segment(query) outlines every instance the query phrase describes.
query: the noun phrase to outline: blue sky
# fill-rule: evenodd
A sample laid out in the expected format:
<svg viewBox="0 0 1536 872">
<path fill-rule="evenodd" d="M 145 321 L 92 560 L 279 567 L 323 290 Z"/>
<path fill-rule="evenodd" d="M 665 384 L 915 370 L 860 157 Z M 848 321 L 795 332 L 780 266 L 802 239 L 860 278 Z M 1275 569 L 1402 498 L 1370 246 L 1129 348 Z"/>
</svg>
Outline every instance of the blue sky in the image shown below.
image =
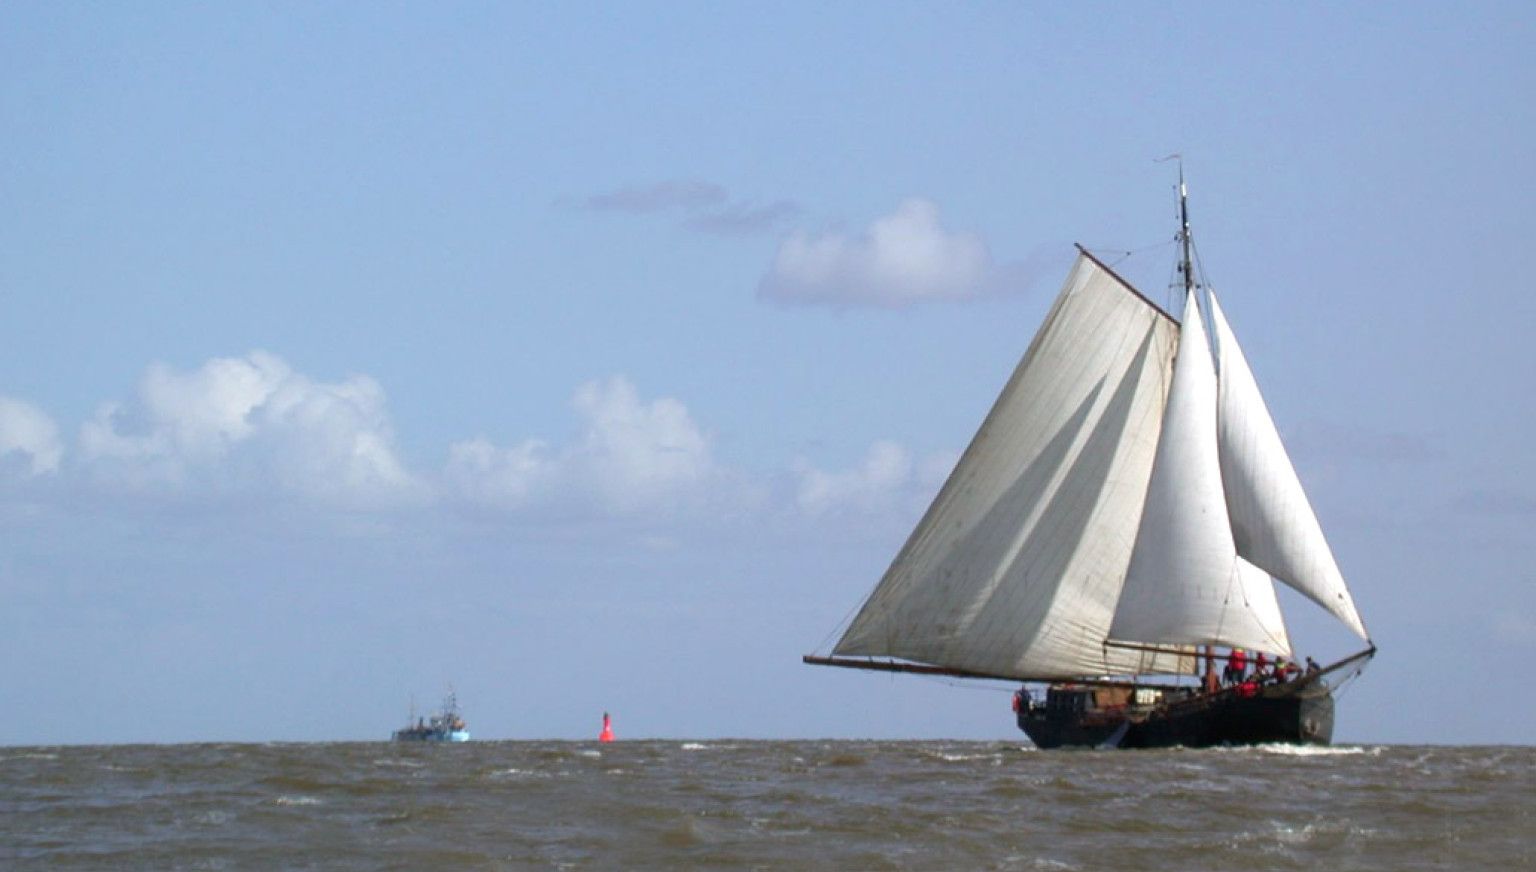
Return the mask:
<svg viewBox="0 0 1536 872">
<path fill-rule="evenodd" d="M 1536 18 L 1528 4 L 1336 6 L 929 4 L 268 4 L 9 5 L 0 18 L 0 647 L 1 743 L 379 738 L 452 683 L 482 737 L 589 737 L 609 709 L 621 736 L 939 736 L 1014 739 L 1006 689 L 801 666 L 874 584 L 1023 352 L 1079 242 L 1114 259 L 1156 299 L 1166 299 L 1174 225 L 1172 151 L 1185 155 L 1198 245 L 1382 654 L 1342 699 L 1338 738 L 1352 742 L 1531 742 L 1536 698 L 1482 689 L 1536 655 L 1536 470 L 1533 434 Z M 1306 602 L 1283 596 L 1300 652 L 1341 653 L 1349 640 Z"/>
</svg>

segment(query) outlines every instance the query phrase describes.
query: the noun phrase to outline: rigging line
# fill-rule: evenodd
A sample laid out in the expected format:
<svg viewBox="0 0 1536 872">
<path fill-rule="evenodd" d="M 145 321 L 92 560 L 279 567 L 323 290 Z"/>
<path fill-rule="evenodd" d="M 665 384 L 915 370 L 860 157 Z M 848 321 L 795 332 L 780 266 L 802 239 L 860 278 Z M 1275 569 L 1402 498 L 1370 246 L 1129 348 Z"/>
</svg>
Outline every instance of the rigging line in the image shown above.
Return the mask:
<svg viewBox="0 0 1536 872">
<path fill-rule="evenodd" d="M 942 684 L 956 689 L 995 693 L 1010 693 L 1014 692 L 1012 684 L 1002 685 L 972 683 L 983 679 L 958 679 L 951 677 L 924 675 L 920 674 L 916 676 L 919 680 Z M 1002 680 L 1000 679 L 985 679 L 986 680 Z"/>
<path fill-rule="evenodd" d="M 1222 600 L 1222 608 L 1218 620 L 1215 634 L 1218 638 L 1222 636 L 1229 609 L 1232 605 L 1234 587 L 1241 588 L 1240 572 L 1234 554 L 1234 560 L 1229 569 L 1228 584 Z"/>
<path fill-rule="evenodd" d="M 1168 279 L 1166 283 L 1165 298 L 1164 306 L 1170 311 L 1174 311 L 1177 303 L 1181 302 L 1176 295 L 1182 289 L 1179 285 L 1178 276 L 1177 265 L 1170 267 Z M 1184 316 L 1181 311 L 1180 316 L 1181 322 Z"/>
<path fill-rule="evenodd" d="M 1108 264 L 1112 269 L 1131 257 L 1155 250 L 1165 248 L 1176 243 L 1177 240 L 1164 240 L 1159 242 L 1127 249 L 1115 248 L 1089 248 L 1088 250 L 1096 254 L 1106 255 L 1100 258 L 1107 260 L 1107 255 L 1115 255 L 1119 258 Z"/>
<path fill-rule="evenodd" d="M 835 636 L 845 632 L 850 628 L 855 616 L 869 600 L 873 600 L 874 590 L 868 596 L 856 601 L 854 605 L 847 610 L 844 615 L 823 638 L 813 651 L 813 653 L 819 653 L 829 642 Z M 879 590 L 879 584 L 877 583 L 875 590 Z"/>
<path fill-rule="evenodd" d="M 834 636 L 838 635 L 840 631 L 845 632 L 851 625 L 855 614 L 864 602 L 861 600 L 848 610 L 840 621 L 830 630 L 813 651 L 818 652 L 822 650 Z"/>
<path fill-rule="evenodd" d="M 1284 639 L 1274 633 L 1272 628 L 1260 621 L 1260 625 L 1270 643 L 1275 645 L 1273 652 L 1284 650 L 1289 651 L 1290 659 L 1294 659 L 1294 651 L 1289 643 L 1288 631 Z M 1244 605 L 1257 617 L 1257 613 L 1247 595 L 1247 589 L 1244 587 Z M 1276 602 L 1277 614 L 1281 621 L 1280 629 L 1285 632 L 1284 616 L 1283 612 L 1278 611 L 1278 599 Z M 1274 583 L 1273 577 L 1266 573 L 1266 583 L 1272 591 Z M 1237 557 L 1236 561 L 1241 561 L 1242 557 Z M 1235 563 L 1235 567 L 1239 564 Z"/>
<path fill-rule="evenodd" d="M 1276 646 L 1275 651 L 1289 650 L 1290 646 L 1286 644 L 1261 620 L 1257 620 L 1257 614 L 1247 596 L 1247 591 L 1242 583 L 1240 562 L 1242 558 L 1235 555 L 1229 575 L 1228 587 L 1223 598 L 1222 607 L 1217 626 L 1218 637 L 1224 628 L 1229 608 L 1235 608 L 1239 606 L 1233 603 L 1233 592 L 1235 588 L 1240 596 L 1240 607 L 1244 608 L 1256 618 L 1255 622 L 1263 632 L 1268 641 Z M 1273 584 L 1272 580 L 1268 583 Z"/>
<path fill-rule="evenodd" d="M 1334 684 L 1329 686 L 1329 690 L 1336 698 L 1341 699 L 1345 694 L 1345 692 L 1352 689 L 1355 681 L 1362 676 L 1365 667 L 1362 665 L 1340 679 Z"/>
<path fill-rule="evenodd" d="M 1191 248 L 1193 256 L 1193 262 L 1195 266 L 1195 273 L 1203 280 L 1195 286 L 1208 292 L 1214 287 L 1214 283 L 1210 281 L 1207 275 L 1199 252 L 1197 243 L 1191 238 Z"/>
</svg>

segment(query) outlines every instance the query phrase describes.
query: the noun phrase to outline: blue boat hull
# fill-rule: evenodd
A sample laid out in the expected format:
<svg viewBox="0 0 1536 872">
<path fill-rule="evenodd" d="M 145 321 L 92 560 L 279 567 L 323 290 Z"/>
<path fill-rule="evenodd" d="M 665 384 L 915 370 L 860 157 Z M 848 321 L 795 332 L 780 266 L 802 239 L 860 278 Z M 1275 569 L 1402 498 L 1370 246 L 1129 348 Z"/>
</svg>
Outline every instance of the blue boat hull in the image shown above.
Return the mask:
<svg viewBox="0 0 1536 872">
<path fill-rule="evenodd" d="M 415 728 L 396 731 L 393 737 L 395 741 L 408 742 L 468 742 L 471 734 L 465 730 L 447 731 Z"/>
</svg>

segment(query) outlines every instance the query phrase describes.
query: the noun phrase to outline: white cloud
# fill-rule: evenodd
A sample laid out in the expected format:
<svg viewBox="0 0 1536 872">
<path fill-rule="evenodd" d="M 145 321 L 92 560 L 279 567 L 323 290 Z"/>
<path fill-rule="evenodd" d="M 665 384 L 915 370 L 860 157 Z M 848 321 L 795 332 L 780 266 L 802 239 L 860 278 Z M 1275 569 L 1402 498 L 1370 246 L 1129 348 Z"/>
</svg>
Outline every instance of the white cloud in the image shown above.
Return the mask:
<svg viewBox="0 0 1536 872">
<path fill-rule="evenodd" d="M 0 455 L 28 475 L 57 472 L 57 484 L 128 498 L 274 498 L 350 510 L 462 506 L 563 522 L 602 519 L 676 520 L 687 518 L 750 524 L 803 520 L 875 518 L 882 523 L 919 513 L 954 462 L 951 456 L 918 462 L 908 450 L 891 441 L 876 442 L 852 469 L 825 471 L 798 460 L 788 476 L 737 469 L 716 459 L 712 437 L 680 399 L 645 396 L 623 375 L 587 382 L 574 390 L 570 405 L 579 425 L 575 437 L 560 445 L 531 438 L 501 446 L 481 437 L 453 443 L 441 470 L 410 470 L 396 452 L 384 389 L 363 374 L 323 383 L 298 372 L 278 356 L 258 351 L 242 357 L 214 358 L 189 371 L 159 364 L 148 366 L 131 398 L 102 405 L 82 427 L 68 463 L 52 419 L 27 403 L 0 397 Z M 643 539 L 646 548 L 667 547 L 668 538 Z"/>
<path fill-rule="evenodd" d="M 921 301 L 969 299 L 984 293 L 995 271 L 987 246 L 976 235 L 948 232 L 940 225 L 937 205 L 916 197 L 903 202 L 892 214 L 879 218 L 860 236 L 829 233 L 814 235 L 798 230 L 782 242 L 769 271 L 759 285 L 759 297 L 787 302 L 844 305 L 902 306 Z"/>
<path fill-rule="evenodd" d="M 445 475 L 449 487 L 471 502 L 504 508 L 517 508 L 530 503 L 535 497 L 550 492 L 556 473 L 556 465 L 545 444 L 537 440 L 530 440 L 511 448 L 502 448 L 481 437 L 451 445 Z"/>
<path fill-rule="evenodd" d="M 58 428 L 49 416 L 28 402 L 0 396 L 0 459 L 12 454 L 25 455 L 28 471 L 33 475 L 57 472 L 63 454 L 63 447 L 58 437 Z"/>
<path fill-rule="evenodd" d="M 591 485 L 614 506 L 628 507 L 694 488 L 708 477 L 713 468 L 709 443 L 682 403 L 672 398 L 660 398 L 648 404 L 642 402 L 633 386 L 620 376 L 604 382 L 588 382 L 577 391 L 573 405 L 588 424 L 581 445 L 573 455 L 582 471 L 591 477 Z"/>
<path fill-rule="evenodd" d="M 395 455 L 383 389 L 371 378 L 356 375 L 335 383 L 316 382 L 294 371 L 277 356 L 258 351 L 242 358 L 214 358 L 195 371 L 183 373 L 162 365 L 151 366 L 141 381 L 136 399 L 130 404 L 107 403 L 80 429 L 80 457 L 96 478 L 122 487 L 161 489 L 268 489 L 330 501 L 365 504 L 420 499 L 424 491 Z"/>
<path fill-rule="evenodd" d="M 249 437 L 255 428 L 250 414 L 291 374 L 281 359 L 258 351 L 245 359 L 223 358 L 210 360 L 199 370 L 182 375 L 161 364 L 152 364 L 140 381 L 137 404 L 129 406 L 111 402 L 100 407 L 95 418 L 83 425 L 79 447 L 85 460 L 109 459 L 157 464 L 169 474 L 177 466 L 207 462 L 225 456 L 233 445 Z"/>
<path fill-rule="evenodd" d="M 646 403 L 627 379 L 619 376 L 587 383 L 578 388 L 571 404 L 585 424 L 579 441 L 557 452 L 535 439 L 504 449 L 479 438 L 452 445 L 446 478 L 459 493 L 473 501 L 505 507 L 558 504 L 569 507 L 573 498 L 606 512 L 669 511 L 709 501 L 712 489 L 725 486 L 730 476 L 714 461 L 709 439 L 679 400 L 664 397 Z"/>
<path fill-rule="evenodd" d="M 879 514 L 891 512 L 910 514 L 928 502 L 953 466 L 954 458 L 949 456 L 934 456 L 919 464 L 904 446 L 882 439 L 872 444 L 860 462 L 850 469 L 834 472 L 823 471 L 803 462 L 796 465 L 796 505 L 806 516 L 817 517 L 833 514 Z"/>
<path fill-rule="evenodd" d="M 335 384 L 317 384 L 297 375 L 282 382 L 257 412 L 261 428 L 258 443 L 267 446 L 274 473 L 286 489 L 330 497 L 411 497 L 420 488 L 395 454 L 384 392 L 378 383 L 367 376 L 354 376 Z"/>
</svg>

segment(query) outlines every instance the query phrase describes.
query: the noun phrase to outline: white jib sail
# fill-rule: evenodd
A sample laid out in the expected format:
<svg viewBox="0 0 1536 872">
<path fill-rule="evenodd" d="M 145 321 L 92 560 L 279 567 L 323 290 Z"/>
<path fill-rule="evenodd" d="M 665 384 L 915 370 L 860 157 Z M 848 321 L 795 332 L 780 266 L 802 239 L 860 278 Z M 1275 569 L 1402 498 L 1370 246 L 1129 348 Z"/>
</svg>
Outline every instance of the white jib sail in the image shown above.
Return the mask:
<svg viewBox="0 0 1536 872">
<path fill-rule="evenodd" d="M 1256 623 L 1272 641 L 1262 644 L 1256 642 L 1247 647 L 1289 658 L 1293 655 L 1288 633 L 1276 594 L 1275 586 L 1269 574 L 1239 556 L 1236 561 L 1237 583 L 1241 603 L 1253 614 Z"/>
<path fill-rule="evenodd" d="M 1231 530 L 1217 454 L 1217 384 L 1213 360 L 1194 293 L 1188 293 L 1172 383 L 1145 506 L 1121 597 L 1110 631 L 1111 638 L 1129 642 L 1226 645 L 1290 655 L 1288 640 L 1271 582 L 1246 569 L 1238 557 Z"/>
<path fill-rule="evenodd" d="M 1177 325 L 1088 257 L 1079 258 L 1046 320 L 954 471 L 880 582 L 835 647 L 837 655 L 887 656 L 996 675 L 1027 678 L 1181 670 L 1178 661 L 1103 646 L 1128 559 L 1155 452 Z"/>
<path fill-rule="evenodd" d="M 1234 334 L 1213 293 L 1210 297 L 1219 358 L 1220 380 L 1218 428 L 1220 464 L 1235 544 L 1240 555 L 1327 609 L 1361 638 L 1369 639 L 1343 578 Z"/>
</svg>

